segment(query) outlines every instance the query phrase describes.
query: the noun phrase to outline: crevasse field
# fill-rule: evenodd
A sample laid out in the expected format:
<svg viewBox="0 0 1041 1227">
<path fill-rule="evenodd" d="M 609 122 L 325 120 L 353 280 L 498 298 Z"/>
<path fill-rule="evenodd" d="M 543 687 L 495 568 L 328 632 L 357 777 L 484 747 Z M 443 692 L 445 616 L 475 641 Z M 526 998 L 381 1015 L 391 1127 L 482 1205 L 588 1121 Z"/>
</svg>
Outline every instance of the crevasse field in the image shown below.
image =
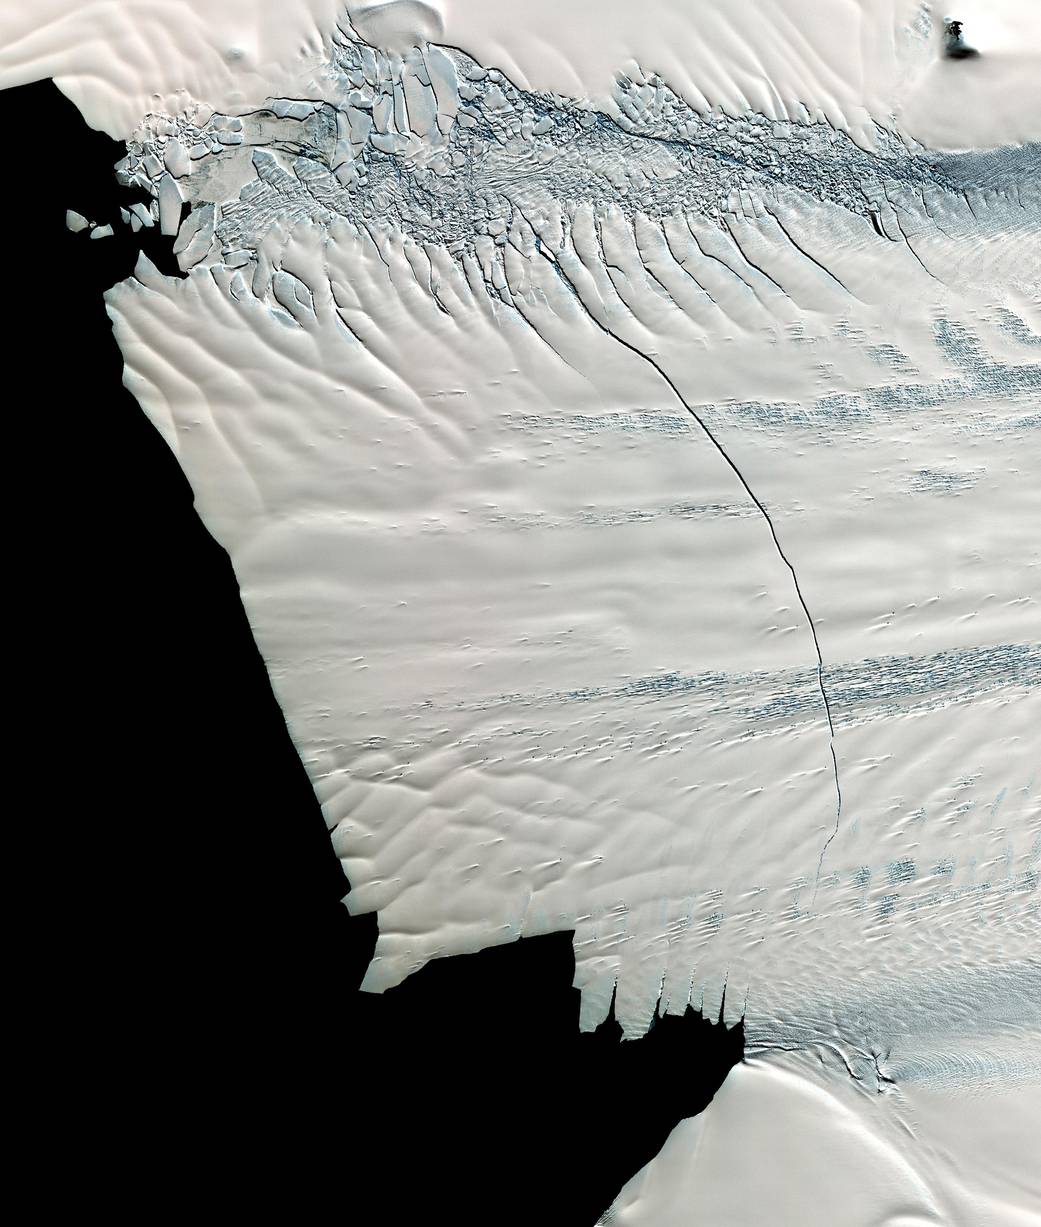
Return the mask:
<svg viewBox="0 0 1041 1227">
<path fill-rule="evenodd" d="M 956 11 L 977 57 L 944 56 L 943 11 L 909 0 L 522 3 L 474 0 L 341 7 L 330 0 L 193 0 L 158 22 L 154 6 L 46 0 L 0 17 L 0 87 L 52 75 L 90 123 L 127 143 L 117 174 L 155 198 L 126 222 L 172 235 L 186 280 L 164 277 L 145 259 L 105 296 L 131 390 L 185 468 L 205 524 L 231 556 L 251 625 L 349 881 L 348 909 L 378 914 L 380 938 L 363 987 L 379 993 L 433 959 L 557 930 L 573 930 L 584 1030 L 614 1010 L 636 1043 L 657 1010 L 744 1018 L 749 1058 L 621 1192 L 605 1224 L 803 1227 L 1018 1227 L 1041 1222 L 1041 963 L 1039 955 L 1041 652 L 1041 9 L 1027 0 L 971 0 Z"/>
</svg>

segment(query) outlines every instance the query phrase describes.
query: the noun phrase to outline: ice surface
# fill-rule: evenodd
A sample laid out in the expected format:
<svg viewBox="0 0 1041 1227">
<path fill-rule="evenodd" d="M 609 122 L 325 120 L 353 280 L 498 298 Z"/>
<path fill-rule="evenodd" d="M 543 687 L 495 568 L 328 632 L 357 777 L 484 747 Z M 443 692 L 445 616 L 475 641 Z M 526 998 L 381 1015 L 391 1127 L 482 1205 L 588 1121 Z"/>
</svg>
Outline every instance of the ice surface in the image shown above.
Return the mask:
<svg viewBox="0 0 1041 1227">
<path fill-rule="evenodd" d="M 954 1093 L 912 1084 L 880 1100 L 866 1096 L 850 1084 L 825 1077 L 798 1056 L 787 1055 L 764 1062 L 756 1059 L 735 1069 L 706 1112 L 679 1125 L 653 1164 L 631 1181 L 601 1222 L 616 1227 L 692 1227 L 743 1227 L 763 1221 L 763 1207 L 768 1205 L 771 1227 L 798 1227 L 817 1222 L 834 1227 L 923 1227 L 927 1224 L 967 1223 L 982 1227 L 1026 1227 L 1037 1222 L 1041 1193 L 1032 1134 L 1037 1121 L 1036 1088 L 1020 1084 Z M 914 1145 L 919 1135 L 930 1140 L 930 1150 Z"/>
<path fill-rule="evenodd" d="M 188 278 L 163 279 L 146 260 L 106 297 L 130 387 L 181 461 L 206 524 L 231 555 L 253 629 L 350 883 L 351 912 L 378 911 L 380 937 L 365 987 L 381 991 L 432 959 L 551 930 L 573 929 L 584 1027 L 595 1026 L 612 1002 L 629 1037 L 642 1035 L 657 1005 L 744 1017 L 754 1060 L 618 1199 L 617 1222 L 747 1224 L 765 1196 L 780 1222 L 1029 1222 L 1037 1187 L 971 1172 L 973 1151 L 1001 1148 L 1003 1114 L 1038 1117 L 1038 876 L 1041 853 L 1038 432 L 1041 383 L 1041 185 L 1038 16 L 1030 4 L 965 5 L 960 12 L 978 58 L 946 57 L 939 14 L 892 0 L 821 9 L 807 3 L 597 5 L 595 23 L 538 0 L 516 8 L 457 0 L 442 10 L 410 2 L 356 9 L 336 27 L 333 7 L 286 5 L 255 19 L 254 52 L 231 57 L 241 5 L 187 6 L 172 53 L 126 80 L 75 41 L 75 13 L 39 30 L 12 14 L 0 81 L 53 71 L 87 114 L 128 139 L 120 176 L 146 191 Z M 154 104 L 179 64 L 191 93 Z M 774 1155 L 751 1178 L 747 1155 Z M 133 3 L 105 21 L 133 22 Z"/>
<path fill-rule="evenodd" d="M 157 199 L 158 203 L 160 232 L 166 235 L 176 235 L 179 227 L 183 202 L 183 198 L 176 179 L 170 174 L 165 173 L 158 176 Z"/>
<path fill-rule="evenodd" d="M 166 168 L 175 178 L 180 178 L 190 173 L 191 165 L 187 152 L 182 144 L 175 137 L 166 141 L 164 148 L 164 160 Z"/>
<path fill-rule="evenodd" d="M 148 208 L 139 202 L 134 202 L 130 207 L 130 211 L 134 217 L 136 217 L 141 226 L 148 228 L 154 226 L 154 221 Z"/>
</svg>

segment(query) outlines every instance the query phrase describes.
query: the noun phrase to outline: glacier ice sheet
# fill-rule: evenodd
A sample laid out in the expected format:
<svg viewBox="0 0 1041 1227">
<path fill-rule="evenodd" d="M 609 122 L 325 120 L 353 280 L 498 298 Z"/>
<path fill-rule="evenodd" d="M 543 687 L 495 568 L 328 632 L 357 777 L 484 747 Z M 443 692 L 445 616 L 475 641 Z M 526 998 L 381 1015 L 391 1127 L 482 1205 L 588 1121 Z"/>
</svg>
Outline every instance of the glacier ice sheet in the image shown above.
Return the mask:
<svg viewBox="0 0 1041 1227">
<path fill-rule="evenodd" d="M 859 44 L 840 18 L 787 58 L 804 12 L 791 0 L 756 32 L 703 5 L 700 51 L 681 69 L 662 31 L 692 23 L 661 3 L 653 57 L 622 7 L 608 6 L 599 40 L 533 6 L 529 31 L 489 32 L 487 9 L 399 4 L 351 14 L 290 5 L 257 46 L 318 20 L 305 56 L 247 65 L 233 90 L 223 74 L 243 56 L 196 57 L 206 87 L 168 99 L 129 132 L 138 88 L 84 71 L 69 15 L 44 34 L 12 27 L 1 78 L 67 65 L 70 93 L 129 139 L 119 179 L 153 196 L 130 220 L 174 236 L 184 282 L 161 278 L 147 260 L 106 297 L 130 386 L 186 469 L 205 522 L 232 557 L 250 621 L 350 882 L 350 910 L 379 912 L 380 938 L 365 987 L 391 986 L 430 959 L 556 929 L 573 929 L 585 1028 L 615 1006 L 628 1036 L 640 1036 L 658 1007 L 743 1015 L 756 1064 L 646 1172 L 649 1185 L 741 1095 L 796 1075 L 813 1098 L 809 1056 L 864 1104 L 940 1096 L 1036 1086 L 1039 799 L 1037 407 L 1041 370 L 1038 114 L 1020 80 L 1036 49 L 1011 48 L 1021 4 L 965 12 L 981 72 L 952 79 L 925 7 L 863 3 Z M 528 44 L 533 29 L 574 52 L 568 68 L 540 77 Z M 912 1172 L 914 1213 L 932 1222 L 941 1175 Z M 187 6 L 183 59 L 221 23 Z M 613 81 L 595 65 L 625 34 Z M 967 102 L 951 130 L 949 96 L 964 82 Z M 768 69 L 749 73 L 741 47 L 760 50 Z M 972 1198 L 942 1211 L 975 1222 Z"/>
</svg>

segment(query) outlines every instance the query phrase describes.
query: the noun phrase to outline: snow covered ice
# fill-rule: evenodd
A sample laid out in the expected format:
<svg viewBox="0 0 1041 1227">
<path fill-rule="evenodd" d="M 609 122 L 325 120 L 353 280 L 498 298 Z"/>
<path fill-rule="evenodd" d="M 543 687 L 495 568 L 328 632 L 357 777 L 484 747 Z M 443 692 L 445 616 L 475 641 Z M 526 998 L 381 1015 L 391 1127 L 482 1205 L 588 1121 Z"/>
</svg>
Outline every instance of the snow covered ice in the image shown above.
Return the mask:
<svg viewBox="0 0 1041 1227">
<path fill-rule="evenodd" d="M 744 1017 L 751 1059 L 620 1195 L 609 1222 L 748 1224 L 753 1190 L 777 1223 L 1029 1223 L 1041 1215 L 1041 1189 L 1003 1132 L 1036 1130 L 1039 1112 L 1038 868 L 1041 861 L 1038 406 L 1041 389 L 1041 20 L 1028 3 L 965 4 L 953 18 L 902 0 L 860 0 L 828 12 L 806 2 L 598 4 L 595 17 L 548 4 L 259 5 L 186 3 L 155 61 L 109 63 L 71 4 L 5 15 L 0 85 L 52 74 L 89 120 L 127 142 L 117 173 L 156 202 L 130 208 L 129 225 L 170 234 L 185 280 L 162 277 L 147 261 L 105 296 L 131 390 L 184 466 L 205 524 L 230 554 L 255 636 L 349 882 L 348 909 L 378 912 L 380 938 L 364 987 L 381 992 L 431 960 L 556 930 L 573 930 L 584 1029 L 615 1009 L 628 1037 L 639 1038 L 657 1010 Z M 749 1149 L 781 1155 L 751 1182 L 736 1169 Z M 113 38 L 143 19 L 144 4 L 105 12 Z M 833 1139 L 828 1163 L 771 1135 Z M 976 55 L 952 53 L 951 19 Z"/>
</svg>

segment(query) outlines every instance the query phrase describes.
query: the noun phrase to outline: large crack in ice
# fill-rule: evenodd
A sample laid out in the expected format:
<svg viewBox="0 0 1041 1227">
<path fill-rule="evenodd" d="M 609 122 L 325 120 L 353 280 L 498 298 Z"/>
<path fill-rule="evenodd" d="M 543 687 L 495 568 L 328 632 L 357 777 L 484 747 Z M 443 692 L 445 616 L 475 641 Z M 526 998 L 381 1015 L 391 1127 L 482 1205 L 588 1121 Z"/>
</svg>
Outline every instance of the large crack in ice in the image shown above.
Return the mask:
<svg viewBox="0 0 1041 1227">
<path fill-rule="evenodd" d="M 587 317 L 598 329 L 652 368 L 681 406 L 697 424 L 703 434 L 734 475 L 764 521 L 769 531 L 776 554 L 790 574 L 796 596 L 808 624 L 816 656 L 818 686 L 826 717 L 829 733 L 829 748 L 835 791 L 835 826 L 822 847 L 817 867 L 814 888 L 816 892 L 828 847 L 838 832 L 841 821 L 842 794 L 835 740 L 835 729 L 830 702 L 824 680 L 824 662 L 815 622 L 802 590 L 796 570 L 783 546 L 768 508 L 754 490 L 739 466 L 717 436 L 683 394 L 673 380 L 651 354 L 623 338 L 589 310 L 557 261 L 550 258 L 541 241 L 535 245 L 537 251 L 565 281 Z M 604 262 L 610 274 L 611 268 L 605 257 Z"/>
</svg>

